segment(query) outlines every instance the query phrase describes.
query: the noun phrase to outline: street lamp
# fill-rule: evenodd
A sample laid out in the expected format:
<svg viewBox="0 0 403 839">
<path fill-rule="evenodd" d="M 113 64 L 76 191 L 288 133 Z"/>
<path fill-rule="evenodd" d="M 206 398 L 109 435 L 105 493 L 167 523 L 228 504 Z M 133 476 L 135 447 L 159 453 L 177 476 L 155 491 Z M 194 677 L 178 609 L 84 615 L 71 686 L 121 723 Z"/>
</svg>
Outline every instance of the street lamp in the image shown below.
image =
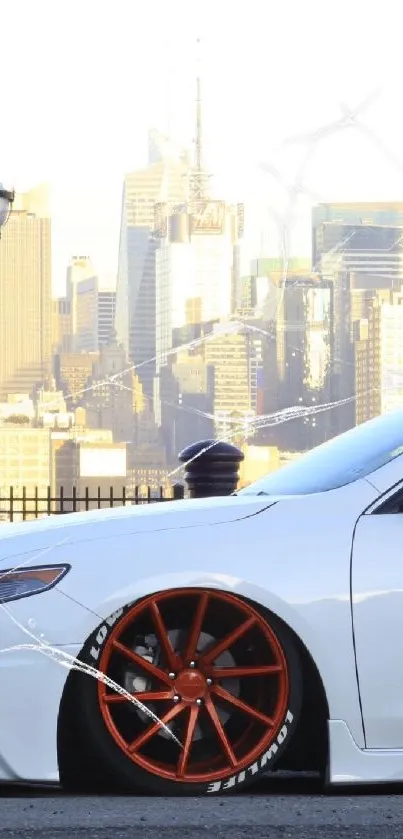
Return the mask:
<svg viewBox="0 0 403 839">
<path fill-rule="evenodd" d="M 0 237 L 1 235 L 1 229 L 6 225 L 11 211 L 12 205 L 14 201 L 15 195 L 14 191 L 8 190 L 0 183 Z"/>
</svg>

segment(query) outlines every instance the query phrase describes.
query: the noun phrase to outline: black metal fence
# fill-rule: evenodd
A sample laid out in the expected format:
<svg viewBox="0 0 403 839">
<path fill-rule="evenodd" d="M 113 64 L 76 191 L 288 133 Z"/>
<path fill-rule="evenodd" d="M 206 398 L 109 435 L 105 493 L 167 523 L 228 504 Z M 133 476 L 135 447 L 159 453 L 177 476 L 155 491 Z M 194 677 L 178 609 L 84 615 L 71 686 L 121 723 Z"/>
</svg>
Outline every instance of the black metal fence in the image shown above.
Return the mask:
<svg viewBox="0 0 403 839">
<path fill-rule="evenodd" d="M 72 488 L 71 493 L 66 494 L 62 486 L 57 495 L 53 495 L 49 485 L 45 494 L 40 494 L 37 487 L 32 494 L 28 494 L 26 486 L 17 491 L 13 486 L 9 488 L 7 495 L 0 496 L 0 523 L 23 521 L 56 515 L 99 509 L 161 502 L 180 499 L 184 497 L 185 487 L 180 484 L 174 484 L 171 494 L 165 492 L 162 486 L 157 493 L 148 487 L 145 495 L 137 486 L 132 494 L 128 493 L 125 487 L 118 491 L 114 487 L 110 487 L 109 494 L 103 494 L 100 487 L 94 496 L 87 487 L 83 493 L 79 494 L 76 487 Z"/>
<path fill-rule="evenodd" d="M 239 466 L 245 455 L 236 447 L 223 441 L 203 440 L 189 446 L 179 454 L 179 459 L 183 465 L 186 488 L 180 483 L 173 484 L 170 492 L 165 492 L 162 486 L 156 493 L 149 487 L 144 494 L 137 486 L 132 494 L 128 493 L 126 487 L 119 488 L 111 486 L 105 495 L 105 487 L 85 488 L 82 495 L 74 485 L 67 495 L 62 486 L 57 495 L 53 495 L 50 485 L 45 494 L 40 494 L 38 487 L 31 496 L 25 487 L 18 489 L 11 486 L 6 494 L 0 495 L 0 525 L 9 522 L 25 521 L 50 516 L 98 509 L 160 502 L 183 499 L 186 491 L 190 498 L 201 498 L 209 496 L 228 495 L 235 491 L 239 476 Z"/>
</svg>

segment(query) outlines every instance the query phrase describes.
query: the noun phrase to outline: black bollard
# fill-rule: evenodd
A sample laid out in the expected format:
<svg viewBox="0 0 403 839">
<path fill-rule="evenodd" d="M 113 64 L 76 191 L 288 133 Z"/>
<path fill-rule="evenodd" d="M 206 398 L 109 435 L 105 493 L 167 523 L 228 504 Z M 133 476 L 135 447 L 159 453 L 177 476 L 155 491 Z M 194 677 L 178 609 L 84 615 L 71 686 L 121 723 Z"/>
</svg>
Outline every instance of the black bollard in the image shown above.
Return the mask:
<svg viewBox="0 0 403 839">
<path fill-rule="evenodd" d="M 235 446 L 222 441 L 206 440 L 192 444 L 181 451 L 178 457 L 181 462 L 185 464 L 185 476 L 190 498 L 196 498 L 229 495 L 236 490 L 239 477 L 239 466 L 245 457 L 242 451 Z"/>
</svg>

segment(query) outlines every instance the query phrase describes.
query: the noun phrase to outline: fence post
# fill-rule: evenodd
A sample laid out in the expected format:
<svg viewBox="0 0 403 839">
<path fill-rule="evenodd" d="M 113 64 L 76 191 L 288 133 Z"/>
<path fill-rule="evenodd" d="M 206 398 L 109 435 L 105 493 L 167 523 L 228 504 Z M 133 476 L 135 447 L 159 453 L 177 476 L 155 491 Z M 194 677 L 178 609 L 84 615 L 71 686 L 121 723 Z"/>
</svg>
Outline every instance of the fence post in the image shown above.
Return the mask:
<svg viewBox="0 0 403 839">
<path fill-rule="evenodd" d="M 173 500 L 182 500 L 184 497 L 184 488 L 183 484 L 177 483 L 176 483 L 172 485 Z"/>
<path fill-rule="evenodd" d="M 244 458 L 243 452 L 234 445 L 222 441 L 204 440 L 190 445 L 179 453 L 179 459 L 185 466 L 185 478 L 191 498 L 200 498 L 204 497 L 229 495 L 236 490 L 239 477 L 239 466 Z"/>
<path fill-rule="evenodd" d="M 64 487 L 60 485 L 59 492 L 59 512 L 62 516 L 65 513 L 64 508 Z"/>
</svg>

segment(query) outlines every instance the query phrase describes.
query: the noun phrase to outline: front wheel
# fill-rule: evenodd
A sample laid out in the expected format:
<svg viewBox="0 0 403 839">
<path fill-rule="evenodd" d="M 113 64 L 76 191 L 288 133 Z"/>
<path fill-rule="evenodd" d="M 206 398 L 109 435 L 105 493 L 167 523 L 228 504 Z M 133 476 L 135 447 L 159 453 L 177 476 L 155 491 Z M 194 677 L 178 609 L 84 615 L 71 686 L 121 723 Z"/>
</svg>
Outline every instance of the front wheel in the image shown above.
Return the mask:
<svg viewBox="0 0 403 839">
<path fill-rule="evenodd" d="M 122 789 L 143 791 L 161 795 L 190 795 L 217 794 L 235 790 L 252 782 L 273 767 L 290 741 L 301 708 L 302 684 L 298 655 L 289 633 L 275 616 L 264 618 L 253 606 L 236 596 L 222 591 L 198 589 L 182 589 L 157 593 L 127 607 L 104 622 L 87 642 L 80 659 L 98 669 L 99 679 L 75 672 L 75 705 L 83 755 L 91 755 L 91 764 Z M 61 771 L 61 780 L 68 786 L 73 773 L 78 778 L 80 766 Z"/>
</svg>

